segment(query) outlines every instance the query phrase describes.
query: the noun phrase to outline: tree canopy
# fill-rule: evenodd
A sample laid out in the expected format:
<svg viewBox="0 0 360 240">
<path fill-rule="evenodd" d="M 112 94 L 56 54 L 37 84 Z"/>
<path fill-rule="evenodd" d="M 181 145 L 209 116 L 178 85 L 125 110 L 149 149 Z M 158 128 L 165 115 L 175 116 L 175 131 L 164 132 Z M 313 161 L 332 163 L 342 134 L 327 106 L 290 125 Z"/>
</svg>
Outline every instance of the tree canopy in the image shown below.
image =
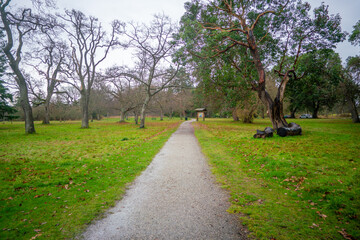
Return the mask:
<svg viewBox="0 0 360 240">
<path fill-rule="evenodd" d="M 306 74 L 300 79 L 294 80 L 290 80 L 289 85 L 289 92 L 288 96 L 292 105 L 291 108 L 303 109 L 311 112 L 314 118 L 318 118 L 318 112 L 324 107 L 331 109 L 337 101 L 337 87 L 341 79 L 342 68 L 340 56 L 332 50 L 327 49 L 323 49 L 304 54 L 300 60 L 298 66 L 298 71 Z"/>
<path fill-rule="evenodd" d="M 216 0 L 206 2 L 199 0 L 193 0 L 185 5 L 186 11 L 181 22 L 182 26 L 180 36 L 183 40 L 191 57 L 185 60 L 195 62 L 199 59 L 214 58 L 226 55 L 233 51 L 244 66 L 239 66 L 237 61 L 232 61 L 232 65 L 238 70 L 238 74 L 243 75 L 246 80 L 258 94 L 259 99 L 267 106 L 270 118 L 275 129 L 288 125 L 283 115 L 283 103 L 286 85 L 291 78 L 299 78 L 296 69 L 297 63 L 301 55 L 316 49 L 334 48 L 335 44 L 345 39 L 345 35 L 342 31 L 340 25 L 341 19 L 339 15 L 329 15 L 328 6 L 322 4 L 311 13 L 311 5 L 296 0 L 260 1 L 240 0 L 242 1 Z M 278 65 L 276 72 L 280 80 L 277 96 L 273 99 L 266 90 L 267 65 Z M 293 62 L 285 66 L 284 60 L 292 56 Z M 252 74 L 255 70 L 256 75 Z"/>
</svg>

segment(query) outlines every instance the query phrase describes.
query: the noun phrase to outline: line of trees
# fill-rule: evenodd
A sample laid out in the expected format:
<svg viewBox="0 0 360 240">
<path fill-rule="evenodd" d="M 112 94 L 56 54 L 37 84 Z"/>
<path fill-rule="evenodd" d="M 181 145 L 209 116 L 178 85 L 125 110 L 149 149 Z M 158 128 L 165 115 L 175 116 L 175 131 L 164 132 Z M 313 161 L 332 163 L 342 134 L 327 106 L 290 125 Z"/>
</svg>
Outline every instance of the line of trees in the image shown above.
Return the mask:
<svg viewBox="0 0 360 240">
<path fill-rule="evenodd" d="M 185 4 L 185 12 L 178 27 L 165 15 L 155 15 L 150 24 L 126 23 L 114 19 L 107 31 L 97 18 L 75 10 L 67 10 L 63 13 L 51 14 L 53 6 L 52 1 L 33 1 L 37 7 L 21 9 L 11 6 L 11 0 L 0 0 L 2 51 L 0 62 L 10 70 L 11 74 L 3 74 L 5 68 L 0 66 L 2 99 L 3 104 L 11 101 L 8 88 L 17 89 L 17 101 L 23 112 L 26 133 L 35 133 L 33 109 L 43 108 L 43 124 L 49 124 L 55 108 L 57 116 L 81 109 L 82 128 L 88 128 L 90 120 L 115 111 L 121 116 L 119 121 L 124 121 L 128 114 L 134 115 L 137 123 L 140 116 L 140 128 L 145 127 L 145 115 L 150 108 L 161 115 L 177 113 L 184 117 L 192 106 L 208 108 L 209 112 L 214 114 L 231 113 L 233 119 L 251 123 L 255 113 L 270 117 L 274 129 L 289 126 L 283 113 L 288 110 L 293 118 L 298 111 L 310 111 L 315 119 L 323 109 L 330 109 L 340 103 L 348 105 L 354 122 L 359 122 L 358 110 L 360 102 L 360 55 L 348 58 L 343 67 L 339 56 L 334 50 L 336 44 L 346 39 L 347 35 L 340 27 L 341 16 L 328 14 L 328 6 L 323 4 L 312 10 L 310 4 L 294 0 L 261 1 L 239 0 L 214 0 L 210 1 L 192 0 Z M 133 54 L 133 66 L 114 66 L 104 70 L 100 68 L 113 49 L 131 50 Z M 358 21 L 349 37 L 349 41 L 356 46 L 360 46 L 360 21 Z M 195 82 L 195 90 L 189 90 Z"/>
<path fill-rule="evenodd" d="M 118 20 L 113 21 L 108 33 L 96 17 L 88 16 L 77 10 L 67 10 L 63 13 L 49 14 L 54 6 L 52 2 L 44 0 L 42 5 L 37 1 L 33 1 L 37 7 L 22 9 L 11 6 L 12 0 L 0 0 L 0 12 L 2 21 L 1 28 L 5 33 L 6 40 L 2 48 L 15 81 L 14 85 L 18 91 L 18 101 L 23 111 L 26 133 L 35 133 L 33 107 L 43 106 L 45 112 L 43 122 L 49 125 L 51 116 L 50 107 L 52 101 L 65 102 L 80 105 L 82 117 L 81 128 L 88 128 L 92 113 L 90 107 L 94 93 L 105 92 L 107 101 L 117 100 L 114 106 L 121 114 L 121 121 L 124 121 L 125 114 L 132 111 L 136 117 L 141 117 L 140 128 L 145 127 L 145 115 L 151 100 L 162 91 L 179 86 L 174 83 L 182 80 L 178 75 L 180 68 L 180 64 L 173 62 L 171 56 L 176 52 L 178 44 L 173 37 L 177 30 L 176 24 L 164 15 L 155 15 L 153 20 L 149 25 L 132 23 L 126 24 Z M 100 69 L 101 65 L 113 49 L 131 49 L 134 53 L 134 67 L 130 68 L 126 66 L 115 66 L 106 70 Z M 11 86 L 10 77 L 6 82 Z M 158 103 L 165 104 L 157 98 Z"/>
</svg>

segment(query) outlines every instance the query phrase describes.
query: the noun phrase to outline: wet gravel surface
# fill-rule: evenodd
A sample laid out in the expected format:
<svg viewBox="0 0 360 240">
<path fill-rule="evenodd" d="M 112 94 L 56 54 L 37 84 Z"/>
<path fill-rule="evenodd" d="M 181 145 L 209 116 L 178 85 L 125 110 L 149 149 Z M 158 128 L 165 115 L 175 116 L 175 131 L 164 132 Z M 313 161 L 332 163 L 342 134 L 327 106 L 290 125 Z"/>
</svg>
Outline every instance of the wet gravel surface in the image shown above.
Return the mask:
<svg viewBox="0 0 360 240">
<path fill-rule="evenodd" d="M 104 218 L 90 225 L 81 237 L 85 239 L 194 239 L 246 239 L 246 234 L 239 222 L 237 217 L 226 212 L 229 206 L 227 193 L 216 184 L 194 135 L 192 124 L 188 121 L 182 124 L 179 128 L 170 138 L 145 171 L 135 181 L 129 188 L 124 197 L 114 208 L 110 209 Z"/>
</svg>

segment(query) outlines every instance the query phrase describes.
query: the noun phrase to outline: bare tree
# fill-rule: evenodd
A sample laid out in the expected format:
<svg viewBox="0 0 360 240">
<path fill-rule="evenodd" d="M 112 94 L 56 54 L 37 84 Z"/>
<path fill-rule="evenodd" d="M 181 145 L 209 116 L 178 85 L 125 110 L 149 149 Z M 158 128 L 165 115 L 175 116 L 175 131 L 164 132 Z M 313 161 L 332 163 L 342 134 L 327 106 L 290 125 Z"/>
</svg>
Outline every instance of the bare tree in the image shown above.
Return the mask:
<svg viewBox="0 0 360 240">
<path fill-rule="evenodd" d="M 163 119 L 165 112 L 167 108 L 168 102 L 169 102 L 171 98 L 169 93 L 170 92 L 165 90 L 161 92 L 154 97 L 154 100 L 156 104 L 158 109 L 160 112 L 160 120 L 163 121 Z"/>
<path fill-rule="evenodd" d="M 125 122 L 125 117 L 127 113 L 134 110 L 140 106 L 142 100 L 141 95 L 139 92 L 141 89 L 136 86 L 137 84 L 131 77 L 127 76 L 123 76 L 124 69 L 117 67 L 112 67 L 107 70 L 105 78 L 107 92 L 115 99 L 116 105 L 115 103 L 116 110 L 120 111 L 120 122 Z"/>
<path fill-rule="evenodd" d="M 122 24 L 118 21 L 114 21 L 112 24 L 112 30 L 108 39 L 107 35 L 97 18 L 93 17 L 87 17 L 80 11 L 73 10 L 71 11 L 66 11 L 65 16 L 59 16 L 66 24 L 62 25 L 62 29 L 68 34 L 71 51 L 72 72 L 69 72 L 68 75 L 73 81 L 64 81 L 75 87 L 81 93 L 82 121 L 82 128 L 89 128 L 89 105 L 91 90 L 95 80 L 96 72 L 98 67 L 106 58 L 109 52 L 112 47 L 119 44 L 115 31 L 117 28 L 117 33 L 120 34 L 119 28 Z"/>
<path fill-rule="evenodd" d="M 46 33 L 39 36 L 42 39 L 37 41 L 37 45 L 38 45 L 40 49 L 34 50 L 26 56 L 29 60 L 27 64 L 34 68 L 40 77 L 39 81 L 33 82 L 28 80 L 28 83 L 31 93 L 36 97 L 38 104 L 44 104 L 45 113 L 43 121 L 43 124 L 50 124 L 50 102 L 55 90 L 60 83 L 58 75 L 63 71 L 63 67 L 66 62 L 68 54 L 67 45 L 63 42 L 54 40 L 56 33 Z M 43 91 L 43 84 L 45 80 L 46 86 L 46 92 Z M 42 40 L 46 37 L 45 41 Z"/>
<path fill-rule="evenodd" d="M 153 20 L 150 26 L 144 25 L 136 25 L 130 22 L 130 30 L 125 33 L 130 39 L 130 47 L 134 48 L 137 60 L 135 69 L 131 72 L 129 71 L 122 74 L 132 78 L 143 85 L 145 92 L 145 97 L 142 106 L 140 116 L 141 119 L 140 128 L 145 128 L 145 113 L 148 105 L 153 96 L 166 88 L 172 87 L 171 84 L 178 72 L 180 66 L 170 62 L 172 54 L 176 46 L 173 36 L 176 30 L 175 26 L 167 16 L 161 15 L 155 15 Z"/>
<path fill-rule="evenodd" d="M 25 124 L 25 133 L 35 133 L 34 121 L 33 119 L 32 108 L 29 101 L 28 86 L 23 72 L 20 67 L 20 63 L 22 59 L 22 54 L 24 43 L 24 38 L 41 27 L 44 31 L 47 26 L 46 26 L 40 17 L 34 15 L 31 9 L 27 9 L 19 10 L 15 13 L 8 11 L 11 0 L 0 0 L 0 11 L 2 23 L 1 28 L 5 30 L 7 37 L 7 41 L 2 50 L 3 50 L 9 62 L 9 64 L 15 76 L 15 78 L 20 94 L 20 104 L 24 112 Z"/>
</svg>

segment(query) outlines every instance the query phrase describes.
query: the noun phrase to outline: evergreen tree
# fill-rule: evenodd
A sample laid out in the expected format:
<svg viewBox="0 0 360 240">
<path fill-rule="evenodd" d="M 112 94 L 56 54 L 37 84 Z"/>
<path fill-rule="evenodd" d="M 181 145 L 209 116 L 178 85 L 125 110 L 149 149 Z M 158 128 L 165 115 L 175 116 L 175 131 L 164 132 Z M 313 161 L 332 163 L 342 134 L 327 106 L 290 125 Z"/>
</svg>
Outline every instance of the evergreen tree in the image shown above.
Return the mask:
<svg viewBox="0 0 360 240">
<path fill-rule="evenodd" d="M 6 68 L 7 64 L 6 57 L 2 51 L 0 53 L 0 120 L 4 119 L 5 114 L 11 114 L 16 112 L 15 108 L 14 108 L 9 105 L 9 101 L 12 101 L 13 97 L 8 91 L 8 89 L 4 86 L 5 82 L 3 79 L 6 72 Z M 4 42 L 2 41 L 1 40 L 3 39 L 4 35 L 2 31 L 0 31 L 0 38 L 0 42 Z"/>
</svg>

